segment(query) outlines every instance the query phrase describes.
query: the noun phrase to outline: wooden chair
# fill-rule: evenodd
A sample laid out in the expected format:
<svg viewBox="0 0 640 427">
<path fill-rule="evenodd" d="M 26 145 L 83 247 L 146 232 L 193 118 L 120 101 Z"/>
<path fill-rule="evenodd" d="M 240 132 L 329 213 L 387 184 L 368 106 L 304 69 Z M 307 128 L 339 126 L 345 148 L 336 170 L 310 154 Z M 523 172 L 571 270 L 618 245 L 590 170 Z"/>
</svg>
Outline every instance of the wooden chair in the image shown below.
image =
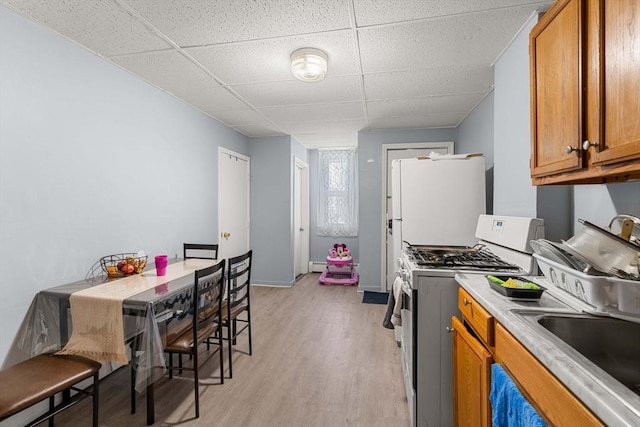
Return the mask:
<svg viewBox="0 0 640 427">
<path fill-rule="evenodd" d="M 54 426 L 54 416 L 88 397 L 93 399 L 93 416 L 92 423 L 93 427 L 98 427 L 99 401 L 99 371 L 101 367 L 100 363 L 80 356 L 70 355 L 58 355 L 47 353 L 26 360 L 0 372 L 0 422 L 41 401 L 49 399 L 49 411 L 27 425 L 34 426 L 48 419 L 49 427 Z M 71 390 L 78 392 L 68 400 L 64 399 L 59 405 L 55 406 L 55 394 L 62 392 L 67 392 Z M 75 387 L 78 383 L 93 376 L 93 385 L 87 390 Z"/>
<path fill-rule="evenodd" d="M 218 253 L 218 244 L 205 244 L 183 243 L 183 258 L 186 259 L 192 258 L 211 259 L 217 259 Z"/>
<path fill-rule="evenodd" d="M 222 316 L 222 326 L 226 327 L 227 333 L 225 340 L 228 341 L 229 371 L 229 378 L 232 378 L 232 348 L 236 343 L 236 339 L 244 330 L 248 330 L 249 350 L 249 355 L 252 354 L 251 321 L 250 277 L 252 258 L 252 249 L 246 253 L 237 257 L 233 257 L 228 260 L 226 278 L 227 283 L 226 290 L 226 299 L 223 305 Z M 238 322 L 245 324 L 238 330 Z"/>
<path fill-rule="evenodd" d="M 223 343 L 220 331 L 224 284 L 225 261 L 221 260 L 218 264 L 195 272 L 195 280 L 193 292 L 193 302 L 189 313 L 192 317 L 192 325 L 190 329 L 166 343 L 164 351 L 169 354 L 169 375 L 172 379 L 174 370 L 192 370 L 194 377 L 195 409 L 195 418 L 199 418 L 199 375 L 198 346 L 203 343 L 218 345 L 216 350 L 219 354 L 221 384 L 224 383 Z M 174 367 L 172 354 L 186 354 L 192 356 L 193 360 L 192 367 Z"/>
</svg>

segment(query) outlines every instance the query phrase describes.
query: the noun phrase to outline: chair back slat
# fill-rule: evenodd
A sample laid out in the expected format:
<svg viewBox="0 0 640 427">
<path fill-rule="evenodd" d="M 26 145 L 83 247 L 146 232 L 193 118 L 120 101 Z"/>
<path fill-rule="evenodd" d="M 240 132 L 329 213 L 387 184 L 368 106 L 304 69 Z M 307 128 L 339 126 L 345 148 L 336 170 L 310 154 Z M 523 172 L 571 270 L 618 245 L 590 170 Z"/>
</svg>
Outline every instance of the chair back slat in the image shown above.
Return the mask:
<svg viewBox="0 0 640 427">
<path fill-rule="evenodd" d="M 252 250 L 250 250 L 246 253 L 236 257 L 229 258 L 227 266 L 227 300 L 230 308 L 236 305 L 244 303 L 250 296 L 251 260 L 252 262 Z"/>
<path fill-rule="evenodd" d="M 222 298 L 224 290 L 224 282 L 225 260 L 222 260 L 214 266 L 195 271 L 194 295 L 193 304 L 194 309 L 193 313 L 193 324 L 194 342 L 198 342 L 197 335 L 199 330 L 211 322 L 220 323 L 221 319 Z"/>
<path fill-rule="evenodd" d="M 218 244 L 210 244 L 188 243 L 183 243 L 183 258 L 186 259 L 192 258 L 209 259 L 217 259 L 218 255 Z"/>
<path fill-rule="evenodd" d="M 226 329 L 226 335 L 223 339 L 227 340 L 228 344 L 229 377 L 233 378 L 233 360 L 232 353 L 237 341 L 237 337 L 247 329 L 248 333 L 249 355 L 252 355 L 251 318 L 251 281 L 252 249 L 244 254 L 234 257 L 229 258 L 227 262 L 226 279 L 226 303 L 224 309 L 223 325 Z"/>
</svg>

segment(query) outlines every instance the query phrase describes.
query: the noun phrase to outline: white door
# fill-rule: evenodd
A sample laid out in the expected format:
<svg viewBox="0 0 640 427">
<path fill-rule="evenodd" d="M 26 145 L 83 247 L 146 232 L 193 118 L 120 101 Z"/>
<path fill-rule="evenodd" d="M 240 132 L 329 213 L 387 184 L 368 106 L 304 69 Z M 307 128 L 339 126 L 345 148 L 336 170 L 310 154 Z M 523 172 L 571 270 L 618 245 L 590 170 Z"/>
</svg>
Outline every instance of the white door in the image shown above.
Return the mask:
<svg viewBox="0 0 640 427">
<path fill-rule="evenodd" d="M 396 159 L 408 158 L 422 156 L 428 156 L 431 152 L 435 152 L 439 154 L 454 154 L 454 146 L 453 142 L 437 142 L 435 143 L 386 144 L 383 145 L 384 175 L 385 179 L 383 189 L 383 198 L 385 201 L 383 208 L 383 217 L 385 220 L 383 236 L 384 236 L 383 249 L 383 270 L 382 291 L 390 291 L 395 278 L 396 266 L 396 259 L 401 255 L 394 252 L 392 221 L 393 196 L 392 191 L 392 161 Z"/>
<path fill-rule="evenodd" d="M 219 258 L 224 259 L 240 255 L 248 251 L 250 247 L 249 234 L 249 220 L 250 216 L 249 205 L 249 189 L 250 159 L 245 156 L 223 148 L 219 146 L 218 155 L 218 205 L 219 219 L 218 228 L 220 235 L 218 242 L 219 246 Z"/>
<path fill-rule="evenodd" d="M 309 269 L 309 253 L 308 206 L 309 202 L 308 193 L 308 165 L 304 162 L 296 158 L 294 184 L 294 227 L 293 231 L 294 235 L 294 278 L 299 275 L 308 273 Z"/>
</svg>

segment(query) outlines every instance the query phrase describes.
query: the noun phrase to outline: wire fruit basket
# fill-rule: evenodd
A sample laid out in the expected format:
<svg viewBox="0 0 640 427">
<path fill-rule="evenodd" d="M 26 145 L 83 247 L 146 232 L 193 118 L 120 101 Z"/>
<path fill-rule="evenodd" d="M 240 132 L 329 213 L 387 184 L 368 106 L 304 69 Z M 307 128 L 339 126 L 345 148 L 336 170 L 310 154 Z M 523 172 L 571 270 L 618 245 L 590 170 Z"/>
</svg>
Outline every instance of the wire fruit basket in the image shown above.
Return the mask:
<svg viewBox="0 0 640 427">
<path fill-rule="evenodd" d="M 121 253 L 119 254 L 114 254 L 102 257 L 99 262 L 102 269 L 109 277 L 123 277 L 142 273 L 147 263 L 148 256 L 135 253 Z"/>
</svg>

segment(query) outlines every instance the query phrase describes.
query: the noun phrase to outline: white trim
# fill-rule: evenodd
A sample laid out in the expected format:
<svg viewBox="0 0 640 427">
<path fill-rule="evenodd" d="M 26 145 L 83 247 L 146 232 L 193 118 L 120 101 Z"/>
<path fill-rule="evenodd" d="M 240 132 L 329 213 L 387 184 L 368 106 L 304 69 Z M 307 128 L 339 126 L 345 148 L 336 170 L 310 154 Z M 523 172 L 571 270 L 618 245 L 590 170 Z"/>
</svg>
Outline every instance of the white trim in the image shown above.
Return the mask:
<svg viewBox="0 0 640 427">
<path fill-rule="evenodd" d="M 244 161 L 250 162 L 250 157 L 247 156 L 233 151 L 224 147 L 220 146 L 218 147 L 218 151 L 219 155 L 221 153 L 235 157 L 239 159 L 246 160 Z"/>
<path fill-rule="evenodd" d="M 297 174 L 297 169 L 301 168 L 301 185 L 302 191 L 301 212 L 302 222 L 301 226 L 305 227 L 305 233 L 302 233 L 300 244 L 302 249 L 302 259 L 299 260 L 301 265 L 309 264 L 310 254 L 310 238 L 309 199 L 309 166 L 306 162 L 299 158 L 294 156 L 294 174 Z M 296 203 L 295 199 L 297 192 L 295 185 L 296 179 L 294 175 L 294 199 L 293 214 L 295 215 L 296 207 L 295 209 Z M 301 274 L 305 274 L 309 272 L 308 267 L 307 270 L 302 269 Z M 298 230 L 293 230 L 294 234 L 298 232 Z M 294 264 L 296 259 L 296 258 L 294 253 Z"/>
</svg>

